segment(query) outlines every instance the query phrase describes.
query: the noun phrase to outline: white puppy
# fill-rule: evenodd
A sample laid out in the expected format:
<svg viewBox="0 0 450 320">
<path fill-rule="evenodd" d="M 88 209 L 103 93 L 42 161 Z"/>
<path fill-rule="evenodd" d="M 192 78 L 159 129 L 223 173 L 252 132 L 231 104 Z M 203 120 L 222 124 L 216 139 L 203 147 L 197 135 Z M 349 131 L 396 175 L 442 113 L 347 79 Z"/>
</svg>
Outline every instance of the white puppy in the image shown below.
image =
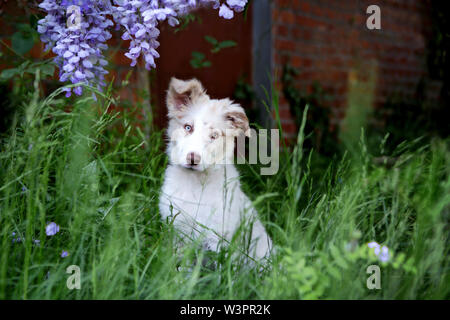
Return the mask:
<svg viewBox="0 0 450 320">
<path fill-rule="evenodd" d="M 241 250 L 248 256 L 257 261 L 269 256 L 272 246 L 272 242 L 247 196 L 241 190 L 238 172 L 233 164 L 235 137 L 241 134 L 249 135 L 249 124 L 243 108 L 228 99 L 211 99 L 205 92 L 200 82 L 195 79 L 184 81 L 172 78 L 168 89 L 167 100 L 169 123 L 167 134 L 169 139 L 168 148 L 169 164 L 166 170 L 159 206 L 161 215 L 164 220 L 173 221 L 174 227 L 186 238 L 200 240 L 207 250 L 219 251 L 221 246 L 229 244 L 238 229 L 247 231 L 237 237 L 247 244 Z"/>
</svg>

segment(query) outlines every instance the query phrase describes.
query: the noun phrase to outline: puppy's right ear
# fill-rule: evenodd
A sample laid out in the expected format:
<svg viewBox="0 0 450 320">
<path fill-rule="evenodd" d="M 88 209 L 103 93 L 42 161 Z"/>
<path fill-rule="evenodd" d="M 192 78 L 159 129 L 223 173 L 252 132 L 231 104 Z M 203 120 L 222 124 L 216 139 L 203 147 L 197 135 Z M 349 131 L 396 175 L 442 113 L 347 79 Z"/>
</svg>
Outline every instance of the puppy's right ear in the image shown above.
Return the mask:
<svg viewBox="0 0 450 320">
<path fill-rule="evenodd" d="M 185 81 L 174 78 L 172 78 L 169 84 L 166 101 L 168 109 L 168 114 L 169 118 L 177 117 L 181 117 L 182 115 L 193 102 L 201 96 L 205 94 L 202 84 L 196 79 L 193 79 Z"/>
</svg>

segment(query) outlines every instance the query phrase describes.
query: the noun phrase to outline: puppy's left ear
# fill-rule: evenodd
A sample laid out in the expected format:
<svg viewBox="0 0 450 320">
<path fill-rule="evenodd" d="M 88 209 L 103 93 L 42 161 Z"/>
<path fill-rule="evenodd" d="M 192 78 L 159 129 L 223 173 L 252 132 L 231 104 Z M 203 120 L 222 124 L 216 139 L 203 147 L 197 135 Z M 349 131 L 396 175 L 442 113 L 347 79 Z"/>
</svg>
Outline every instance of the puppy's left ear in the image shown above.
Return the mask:
<svg viewBox="0 0 450 320">
<path fill-rule="evenodd" d="M 238 134 L 243 133 L 248 137 L 250 137 L 250 131 L 249 122 L 244 110 L 240 105 L 236 104 L 232 104 L 227 108 L 224 116 L 225 120 L 228 125 L 228 128 L 233 130 L 235 136 L 240 135 Z"/>
<path fill-rule="evenodd" d="M 192 104 L 200 97 L 206 94 L 204 89 L 201 83 L 197 79 L 193 79 L 185 81 L 174 78 L 172 78 L 169 85 L 166 102 L 167 104 L 169 117 L 173 117 L 182 115 L 189 107 Z"/>
</svg>

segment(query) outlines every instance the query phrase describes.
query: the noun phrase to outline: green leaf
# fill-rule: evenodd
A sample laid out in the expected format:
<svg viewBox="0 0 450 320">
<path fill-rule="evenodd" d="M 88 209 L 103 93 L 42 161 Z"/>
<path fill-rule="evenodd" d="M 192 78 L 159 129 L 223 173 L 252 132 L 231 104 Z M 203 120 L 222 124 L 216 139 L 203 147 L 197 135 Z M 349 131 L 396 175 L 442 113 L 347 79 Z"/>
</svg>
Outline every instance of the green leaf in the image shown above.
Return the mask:
<svg viewBox="0 0 450 320">
<path fill-rule="evenodd" d="M 237 46 L 237 43 L 234 41 L 230 40 L 226 40 L 226 41 L 221 42 L 219 45 L 220 48 L 224 48 L 233 47 Z"/>
<path fill-rule="evenodd" d="M 191 66 L 195 69 L 197 69 L 201 67 L 201 66 L 197 60 L 191 59 L 190 62 Z"/>
<path fill-rule="evenodd" d="M 202 65 L 202 67 L 211 67 L 212 63 L 209 61 L 204 61 Z"/>
<path fill-rule="evenodd" d="M 211 39 L 207 42 L 210 42 L 213 46 L 213 48 L 211 50 L 212 53 L 216 53 L 225 48 L 233 47 L 237 46 L 237 43 L 234 41 L 230 40 L 226 40 L 219 43 L 217 40 L 211 37 L 210 37 Z M 214 41 L 211 40 L 213 39 Z M 205 38 L 206 40 L 206 37 Z"/>
<path fill-rule="evenodd" d="M 181 22 L 180 26 L 175 29 L 174 33 L 176 33 L 185 29 L 189 24 L 189 23 L 193 22 L 197 20 L 198 23 L 201 23 L 201 19 L 193 14 L 187 14 L 187 15 L 181 18 Z"/>
<path fill-rule="evenodd" d="M 205 36 L 205 38 L 204 36 L 205 40 L 213 45 L 217 45 L 218 44 L 218 40 L 213 37 L 209 36 Z"/>
<path fill-rule="evenodd" d="M 16 52 L 22 55 L 30 51 L 34 45 L 34 39 L 31 33 L 23 32 L 18 31 L 14 33 L 11 38 L 12 45 L 12 49 Z"/>
<path fill-rule="evenodd" d="M 340 270 L 337 268 L 331 265 L 326 265 L 327 270 L 328 272 L 334 279 L 341 280 L 342 276 Z"/>
<path fill-rule="evenodd" d="M 335 246 L 331 244 L 330 247 L 331 254 L 335 261 L 337 265 L 343 269 L 347 269 L 348 268 L 348 264 L 344 258 L 340 250 Z"/>
<path fill-rule="evenodd" d="M 43 77 L 44 76 L 50 76 L 50 77 L 54 75 L 55 66 L 51 64 L 43 64 L 45 65 L 41 65 L 40 68 Z"/>
<path fill-rule="evenodd" d="M 5 81 L 9 80 L 21 72 L 20 71 L 18 68 L 13 68 L 11 69 L 7 69 L 2 71 L 0 75 L 0 79 L 1 81 Z"/>
<path fill-rule="evenodd" d="M 18 70 L 18 75 L 19 73 L 20 77 L 23 77 L 24 73 L 28 72 L 29 73 L 34 73 L 34 71 L 30 71 L 28 70 L 32 70 L 32 64 L 30 67 L 30 60 L 29 62 L 28 60 L 23 63 L 17 68 Z"/>
<path fill-rule="evenodd" d="M 205 62 L 204 60 L 205 56 L 206 55 L 200 52 L 194 51 L 190 54 L 192 55 L 192 59 L 190 61 L 191 66 L 196 69 L 199 68 L 211 67 L 211 62 L 206 60 Z"/>
<path fill-rule="evenodd" d="M 203 60 L 205 58 L 205 54 L 201 53 L 202 52 L 193 51 L 191 54 L 193 58 L 195 58 L 197 60 Z"/>
</svg>

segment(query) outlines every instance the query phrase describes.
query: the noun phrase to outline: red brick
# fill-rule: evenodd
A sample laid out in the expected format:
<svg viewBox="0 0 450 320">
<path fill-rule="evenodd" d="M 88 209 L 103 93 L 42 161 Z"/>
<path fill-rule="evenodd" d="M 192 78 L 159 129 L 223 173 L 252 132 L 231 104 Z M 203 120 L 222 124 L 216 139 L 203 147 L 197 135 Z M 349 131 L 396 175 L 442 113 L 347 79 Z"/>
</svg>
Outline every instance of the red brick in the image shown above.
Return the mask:
<svg viewBox="0 0 450 320">
<path fill-rule="evenodd" d="M 292 40 L 277 40 L 275 45 L 277 50 L 294 51 L 295 49 L 296 43 Z"/>
<path fill-rule="evenodd" d="M 288 36 L 289 32 L 289 30 L 287 26 L 283 25 L 279 25 L 277 29 L 277 35 L 285 37 L 286 36 Z"/>
<path fill-rule="evenodd" d="M 281 11 L 278 18 L 279 18 L 279 22 L 285 23 L 288 24 L 293 24 L 295 21 L 295 14 L 290 11 Z"/>
<path fill-rule="evenodd" d="M 308 26 L 306 27 L 325 29 L 327 25 L 327 24 L 323 22 L 316 19 L 311 18 L 304 16 L 296 16 L 295 19 L 297 25 Z"/>
</svg>

